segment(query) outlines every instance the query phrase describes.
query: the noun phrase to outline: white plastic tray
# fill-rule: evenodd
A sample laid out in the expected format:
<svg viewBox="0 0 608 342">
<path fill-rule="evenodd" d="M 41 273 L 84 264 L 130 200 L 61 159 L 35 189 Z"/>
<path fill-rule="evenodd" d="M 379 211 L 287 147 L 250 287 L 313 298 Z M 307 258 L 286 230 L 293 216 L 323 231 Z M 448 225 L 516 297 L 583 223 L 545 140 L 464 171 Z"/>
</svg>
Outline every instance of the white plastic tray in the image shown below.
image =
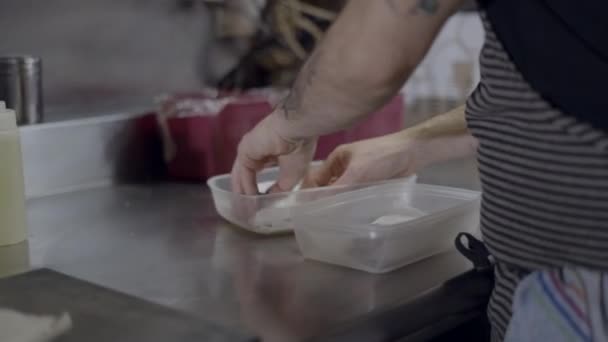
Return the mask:
<svg viewBox="0 0 608 342">
<path fill-rule="evenodd" d="M 411 187 L 385 185 L 339 195 L 327 200 L 323 200 L 299 207 L 293 213 L 296 237 L 301 251 L 306 258 L 353 268 L 373 273 L 385 273 L 453 248 L 455 236 L 460 232 L 478 233 L 480 193 L 468 190 L 420 184 Z M 379 217 L 390 217 L 396 216 L 409 217 L 408 221 L 391 224 L 387 222 L 380 224 L 374 223 Z"/>
<path fill-rule="evenodd" d="M 333 196 L 347 193 L 357 190 L 390 184 L 399 184 L 403 187 L 408 187 L 414 185 L 416 177 L 414 176 L 408 178 L 349 186 L 331 186 L 274 194 L 252 196 L 233 193 L 231 189 L 230 175 L 219 175 L 208 180 L 208 185 L 211 189 L 214 202 L 217 211 L 223 218 L 240 227 L 253 232 L 263 234 L 272 234 L 289 232 L 293 230 L 292 211 L 301 205 L 322 199 L 328 199 Z M 258 174 L 258 186 L 261 192 L 278 177 L 278 168 L 269 168 Z"/>
</svg>

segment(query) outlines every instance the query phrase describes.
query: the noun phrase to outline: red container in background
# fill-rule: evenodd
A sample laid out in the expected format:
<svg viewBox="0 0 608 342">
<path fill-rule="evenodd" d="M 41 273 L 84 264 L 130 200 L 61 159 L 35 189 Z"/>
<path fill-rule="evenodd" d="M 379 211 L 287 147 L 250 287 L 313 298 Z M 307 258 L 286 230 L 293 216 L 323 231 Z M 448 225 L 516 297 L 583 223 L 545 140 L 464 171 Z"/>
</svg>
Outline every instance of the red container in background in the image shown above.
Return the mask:
<svg viewBox="0 0 608 342">
<path fill-rule="evenodd" d="M 239 103 L 228 104 L 217 116 L 218 128 L 218 143 L 216 146 L 216 157 L 215 170 L 209 176 L 230 172 L 233 162 L 236 157 L 238 145 L 242 137 L 267 115 L 272 111 L 272 106 L 266 101 L 255 101 L 257 102 Z"/>
<path fill-rule="evenodd" d="M 179 180 L 200 181 L 215 173 L 217 169 L 216 162 L 216 155 L 214 150 L 215 118 L 212 116 L 191 116 L 193 117 L 175 118 L 168 119 L 168 126 L 172 141 L 174 152 L 167 163 L 167 169 L 170 177 Z M 167 149 L 167 142 L 164 142 L 164 148 Z"/>
<path fill-rule="evenodd" d="M 170 177 L 177 180 L 203 181 L 212 176 L 230 172 L 237 150 L 238 144 L 242 137 L 271 111 L 279 96 L 267 91 L 254 91 L 243 94 L 222 94 L 215 97 L 204 94 L 184 94 L 166 97 L 160 103 L 161 113 L 159 119 L 165 127 L 164 141 L 165 157 Z M 383 108 L 352 129 L 320 137 L 315 159 L 324 159 L 339 145 L 390 133 L 400 130 L 403 125 L 403 98 L 399 95 Z"/>
</svg>

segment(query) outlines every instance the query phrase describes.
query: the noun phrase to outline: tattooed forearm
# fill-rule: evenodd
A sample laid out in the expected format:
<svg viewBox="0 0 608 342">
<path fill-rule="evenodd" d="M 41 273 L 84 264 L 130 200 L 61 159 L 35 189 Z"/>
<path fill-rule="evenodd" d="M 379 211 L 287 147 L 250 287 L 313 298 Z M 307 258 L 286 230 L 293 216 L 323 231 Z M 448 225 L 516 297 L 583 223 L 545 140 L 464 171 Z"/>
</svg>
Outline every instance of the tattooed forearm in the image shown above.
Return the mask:
<svg viewBox="0 0 608 342">
<path fill-rule="evenodd" d="M 414 6 L 411 7 L 407 13 L 415 15 L 421 14 L 432 15 L 438 12 L 439 6 L 439 0 L 416 0 Z M 401 9 L 398 3 L 400 0 L 385 0 L 385 1 L 391 9 L 393 11 L 396 13 L 403 13 L 405 9 Z"/>
<path fill-rule="evenodd" d="M 316 78 L 320 51 L 314 51 L 312 54 L 303 66 L 296 79 L 289 93 L 283 102 L 281 107 L 287 120 L 293 120 L 302 115 L 302 99 L 308 88 L 312 85 Z"/>
</svg>

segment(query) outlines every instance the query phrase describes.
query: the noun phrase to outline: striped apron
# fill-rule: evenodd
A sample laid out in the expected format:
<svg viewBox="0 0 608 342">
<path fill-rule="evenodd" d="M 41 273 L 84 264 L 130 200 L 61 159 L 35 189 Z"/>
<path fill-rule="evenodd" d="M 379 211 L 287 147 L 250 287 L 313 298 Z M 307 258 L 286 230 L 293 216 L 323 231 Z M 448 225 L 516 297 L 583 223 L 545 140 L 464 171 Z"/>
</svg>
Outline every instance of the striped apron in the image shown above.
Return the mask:
<svg viewBox="0 0 608 342">
<path fill-rule="evenodd" d="M 482 12 L 486 35 L 480 58 L 481 79 L 479 84 L 467 101 L 466 115 L 469 129 L 479 142 L 478 159 L 483 191 L 481 219 L 481 227 L 484 241 L 496 261 L 495 274 L 497 281 L 487 310 L 492 326 L 492 341 L 502 341 L 510 320 L 513 294 L 520 280 L 532 271 L 576 266 L 601 271 L 608 270 L 608 136 L 571 116 L 566 115 L 546 102 L 524 79 L 508 56 L 487 19 Z"/>
</svg>

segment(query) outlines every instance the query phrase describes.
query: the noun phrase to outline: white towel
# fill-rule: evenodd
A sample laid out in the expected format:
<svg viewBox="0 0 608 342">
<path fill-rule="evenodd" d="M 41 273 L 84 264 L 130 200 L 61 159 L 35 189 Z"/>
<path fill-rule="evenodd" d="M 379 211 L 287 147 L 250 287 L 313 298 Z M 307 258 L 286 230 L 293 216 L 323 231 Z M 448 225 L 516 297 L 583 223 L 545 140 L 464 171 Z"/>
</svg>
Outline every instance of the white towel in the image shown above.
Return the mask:
<svg viewBox="0 0 608 342">
<path fill-rule="evenodd" d="M 0 342 L 48 342 L 69 330 L 72 326 L 72 322 L 69 314 L 65 313 L 59 316 L 41 316 L 24 314 L 13 310 L 0 308 Z"/>
</svg>

